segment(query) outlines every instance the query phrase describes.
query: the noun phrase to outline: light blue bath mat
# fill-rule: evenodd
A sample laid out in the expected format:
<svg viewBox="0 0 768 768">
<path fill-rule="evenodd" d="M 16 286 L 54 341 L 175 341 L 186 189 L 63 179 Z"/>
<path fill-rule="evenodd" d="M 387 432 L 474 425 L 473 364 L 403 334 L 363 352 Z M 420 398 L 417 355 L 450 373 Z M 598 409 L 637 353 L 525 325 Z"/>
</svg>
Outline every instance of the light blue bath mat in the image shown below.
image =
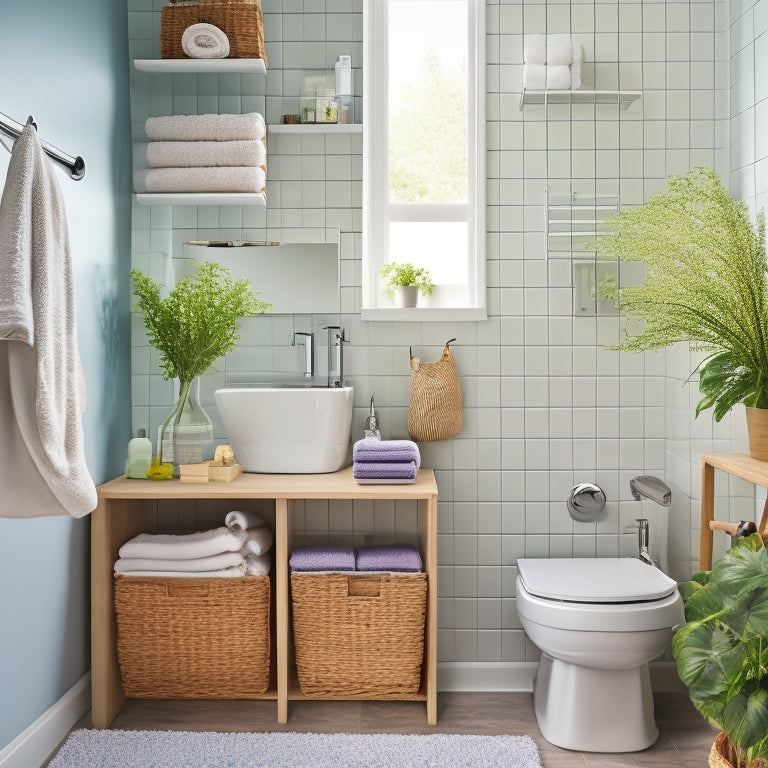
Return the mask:
<svg viewBox="0 0 768 768">
<path fill-rule="evenodd" d="M 434 735 L 275 733 L 228 733 L 156 731 L 79 730 L 73 732 L 50 764 L 49 768 L 542 768 L 537 748 L 530 736 Z"/>
</svg>

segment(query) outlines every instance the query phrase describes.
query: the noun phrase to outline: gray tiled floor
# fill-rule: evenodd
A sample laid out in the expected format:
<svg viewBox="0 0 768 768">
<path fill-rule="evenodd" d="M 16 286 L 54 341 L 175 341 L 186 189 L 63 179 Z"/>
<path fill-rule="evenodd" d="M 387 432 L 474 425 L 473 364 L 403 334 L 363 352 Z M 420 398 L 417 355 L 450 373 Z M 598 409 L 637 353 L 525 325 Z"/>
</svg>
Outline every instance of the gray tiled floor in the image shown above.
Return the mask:
<svg viewBox="0 0 768 768">
<path fill-rule="evenodd" d="M 715 731 L 692 706 L 685 694 L 670 693 L 655 695 L 656 717 L 661 733 L 656 745 L 641 752 L 622 754 L 605 754 L 573 752 L 552 746 L 541 737 L 533 711 L 532 695 L 524 693 L 439 693 L 438 698 L 438 726 L 426 726 L 424 704 L 408 702 L 374 702 L 294 701 L 290 703 L 288 724 L 281 726 L 276 723 L 276 703 L 272 701 L 128 701 L 111 726 L 117 729 L 173 729 L 227 731 L 268 731 L 363 732 L 515 734 L 531 736 L 538 744 L 544 768 L 599 768 L 680 766 L 684 768 L 706 768 Z M 77 727 L 92 727 L 87 714 Z"/>
</svg>

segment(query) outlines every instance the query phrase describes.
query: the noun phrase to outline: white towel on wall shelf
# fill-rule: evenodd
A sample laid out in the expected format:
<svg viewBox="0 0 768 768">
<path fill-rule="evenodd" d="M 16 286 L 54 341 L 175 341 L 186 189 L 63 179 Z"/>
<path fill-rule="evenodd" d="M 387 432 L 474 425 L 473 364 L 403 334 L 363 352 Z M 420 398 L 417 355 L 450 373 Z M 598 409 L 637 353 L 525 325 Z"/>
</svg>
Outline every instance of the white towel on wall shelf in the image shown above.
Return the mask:
<svg viewBox="0 0 768 768">
<path fill-rule="evenodd" d="M 221 570 L 232 567 L 245 565 L 245 556 L 238 552 L 225 552 L 218 554 L 199 558 L 181 559 L 155 558 L 120 558 L 115 562 L 114 569 L 115 573 L 126 573 L 138 571 L 168 571 L 195 572 Z"/>
<path fill-rule="evenodd" d="M 524 63 L 535 64 L 545 64 L 547 47 L 546 36 L 542 34 L 527 34 L 524 38 Z"/>
<path fill-rule="evenodd" d="M 570 36 L 566 34 L 551 34 L 546 36 L 546 64 L 550 66 L 569 66 L 573 60 L 573 48 Z"/>
<path fill-rule="evenodd" d="M 571 87 L 571 73 L 569 65 L 560 65 L 552 66 L 548 64 L 546 67 L 546 90 L 569 90 Z"/>
<path fill-rule="evenodd" d="M 183 51 L 191 58 L 209 59 L 216 58 L 226 58 L 230 52 L 230 44 L 227 35 L 217 26 L 207 23 L 195 23 L 186 28 L 182 35 L 181 43 Z"/>
<path fill-rule="evenodd" d="M 245 537 L 242 532 L 236 533 L 225 527 L 185 534 L 158 534 L 142 533 L 131 539 L 120 547 L 119 558 L 142 558 L 184 560 L 211 556 L 227 552 L 237 552 L 242 548 Z"/>
<path fill-rule="evenodd" d="M 180 167 L 207 167 L 248 166 L 266 168 L 267 155 L 264 140 L 241 140 L 239 141 L 167 141 L 149 142 L 146 147 L 147 164 L 149 168 Z"/>
<path fill-rule="evenodd" d="M 147 171 L 145 177 L 146 192 L 151 193 L 254 193 L 264 192 L 266 184 L 266 175 L 263 169 L 251 167 L 191 167 L 187 168 L 154 168 Z"/>
<path fill-rule="evenodd" d="M 571 90 L 579 90 L 582 86 L 582 68 L 584 60 L 584 48 L 580 43 L 576 42 L 573 45 L 573 61 L 570 68 L 571 84 L 570 86 Z"/>
<path fill-rule="evenodd" d="M 225 526 L 231 530 L 236 532 L 239 530 L 248 530 L 254 528 L 260 528 L 265 526 L 263 518 L 257 512 L 233 510 L 228 513 L 225 518 Z"/>
<path fill-rule="evenodd" d="M 266 128 L 263 116 L 259 113 L 253 112 L 240 115 L 234 114 L 173 115 L 148 118 L 144 128 L 149 141 L 215 141 L 262 140 L 266 139 Z"/>
<path fill-rule="evenodd" d="M 523 88 L 536 91 L 546 89 L 546 70 L 547 68 L 545 64 L 531 64 L 527 63 L 523 65 L 522 82 Z"/>
<path fill-rule="evenodd" d="M 0 448 L 0 517 L 24 518 L 67 514 L 79 518 L 91 512 L 97 505 L 96 490 L 85 461 L 81 416 L 85 406 L 85 385 L 77 343 L 74 288 L 66 213 L 54 167 L 41 147 L 35 127 L 28 123 L 14 142 L 0 205 L 0 406 L 2 433 Z"/>
</svg>

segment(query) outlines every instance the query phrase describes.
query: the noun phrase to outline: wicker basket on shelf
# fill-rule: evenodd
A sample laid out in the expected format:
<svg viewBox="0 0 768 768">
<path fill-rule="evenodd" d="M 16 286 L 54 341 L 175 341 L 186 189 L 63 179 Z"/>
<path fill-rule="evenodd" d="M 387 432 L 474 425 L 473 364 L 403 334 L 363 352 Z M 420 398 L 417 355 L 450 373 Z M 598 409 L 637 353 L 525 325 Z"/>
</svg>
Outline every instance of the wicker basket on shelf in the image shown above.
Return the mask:
<svg viewBox="0 0 768 768">
<path fill-rule="evenodd" d="M 268 576 L 248 576 L 232 578 L 172 578 L 114 575 L 114 595 L 117 624 L 117 649 L 124 694 L 130 698 L 169 698 L 204 699 L 258 698 L 268 689 L 270 674 L 270 581 Z"/>
<path fill-rule="evenodd" d="M 292 573 L 291 590 L 296 665 L 300 687 L 305 695 L 332 698 L 400 698 L 419 693 L 424 650 L 424 632 L 427 586 L 425 573 L 369 575 L 350 575 L 335 573 Z"/>
<path fill-rule="evenodd" d="M 177 3 L 172 0 L 171 4 L 163 7 L 161 13 L 161 58 L 166 59 L 188 58 L 182 47 L 182 37 L 185 30 L 193 24 L 202 23 L 213 24 L 226 34 L 229 41 L 230 51 L 228 58 L 260 58 L 266 62 L 262 12 L 259 0 L 191 0 Z"/>
</svg>

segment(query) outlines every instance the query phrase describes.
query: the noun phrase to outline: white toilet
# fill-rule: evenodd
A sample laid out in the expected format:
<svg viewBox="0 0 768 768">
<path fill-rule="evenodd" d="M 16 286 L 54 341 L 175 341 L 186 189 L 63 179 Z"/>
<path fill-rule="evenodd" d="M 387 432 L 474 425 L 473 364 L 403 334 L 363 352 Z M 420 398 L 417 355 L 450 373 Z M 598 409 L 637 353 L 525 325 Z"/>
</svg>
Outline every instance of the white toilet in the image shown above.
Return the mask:
<svg viewBox="0 0 768 768">
<path fill-rule="evenodd" d="M 517 608 L 526 635 L 542 652 L 534 683 L 534 708 L 542 735 L 551 743 L 567 749 L 592 752 L 629 752 L 648 748 L 659 738 L 654 718 L 648 663 L 669 648 L 673 627 L 685 623 L 682 600 L 675 582 L 655 567 L 632 558 L 609 558 L 601 559 L 518 559 Z"/>
</svg>

